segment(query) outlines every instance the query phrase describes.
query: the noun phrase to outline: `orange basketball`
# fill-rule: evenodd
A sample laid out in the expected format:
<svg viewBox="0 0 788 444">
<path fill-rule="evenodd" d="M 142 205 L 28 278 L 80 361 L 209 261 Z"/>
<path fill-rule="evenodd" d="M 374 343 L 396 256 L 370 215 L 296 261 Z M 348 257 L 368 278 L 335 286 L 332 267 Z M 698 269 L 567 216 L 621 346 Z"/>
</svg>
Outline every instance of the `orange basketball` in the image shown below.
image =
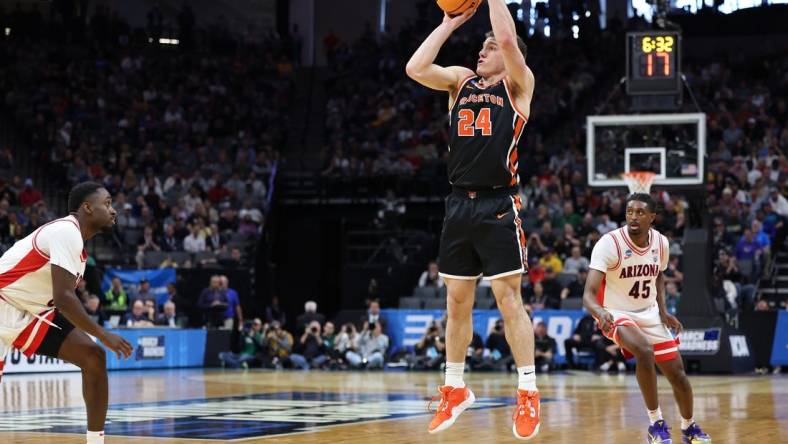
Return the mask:
<svg viewBox="0 0 788 444">
<path fill-rule="evenodd" d="M 449 15 L 452 16 L 460 15 L 469 9 L 474 9 L 478 7 L 482 0 L 437 0 L 438 6 Z"/>
</svg>

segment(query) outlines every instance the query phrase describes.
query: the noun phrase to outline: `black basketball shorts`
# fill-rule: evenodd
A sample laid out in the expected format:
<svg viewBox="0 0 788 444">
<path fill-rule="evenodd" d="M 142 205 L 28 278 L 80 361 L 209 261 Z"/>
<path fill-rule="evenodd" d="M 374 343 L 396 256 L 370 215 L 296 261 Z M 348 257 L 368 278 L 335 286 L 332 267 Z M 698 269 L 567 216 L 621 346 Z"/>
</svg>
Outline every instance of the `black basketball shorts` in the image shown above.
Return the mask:
<svg viewBox="0 0 788 444">
<path fill-rule="evenodd" d="M 440 241 L 439 258 L 439 274 L 445 278 L 473 280 L 482 277 L 489 280 L 523 273 L 527 268 L 527 253 L 526 238 L 518 215 L 521 205 L 519 195 L 511 195 L 503 191 L 485 193 L 456 190 L 446 198 L 446 212 Z"/>
<path fill-rule="evenodd" d="M 52 322 L 60 328 L 56 328 L 50 327 L 35 354 L 57 358 L 61 347 L 63 343 L 71 332 L 76 327 L 58 311 L 56 309 L 56 314 Z"/>
</svg>

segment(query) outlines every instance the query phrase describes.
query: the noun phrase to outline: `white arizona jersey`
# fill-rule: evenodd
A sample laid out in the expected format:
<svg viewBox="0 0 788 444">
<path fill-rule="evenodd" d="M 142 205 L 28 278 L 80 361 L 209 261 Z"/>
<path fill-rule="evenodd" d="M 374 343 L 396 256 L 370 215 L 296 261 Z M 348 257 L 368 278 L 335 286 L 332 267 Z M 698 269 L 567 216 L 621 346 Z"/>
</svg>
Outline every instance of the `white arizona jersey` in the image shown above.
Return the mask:
<svg viewBox="0 0 788 444">
<path fill-rule="evenodd" d="M 659 273 L 665 270 L 668 264 L 669 247 L 667 238 L 652 228 L 649 232 L 649 245 L 645 248 L 638 248 L 629 237 L 626 226 L 607 233 L 601 237 L 594 247 L 589 267 L 606 274 L 597 296 L 599 304 L 606 308 L 627 311 L 640 311 L 656 305 L 656 279 Z"/>
<path fill-rule="evenodd" d="M 84 274 L 87 257 L 77 219 L 73 215 L 44 224 L 26 237 L 18 241 L 0 257 L 0 298 L 14 306 L 35 315 L 52 306 L 53 294 L 51 265 L 58 265 L 77 277 L 77 284 Z"/>
</svg>

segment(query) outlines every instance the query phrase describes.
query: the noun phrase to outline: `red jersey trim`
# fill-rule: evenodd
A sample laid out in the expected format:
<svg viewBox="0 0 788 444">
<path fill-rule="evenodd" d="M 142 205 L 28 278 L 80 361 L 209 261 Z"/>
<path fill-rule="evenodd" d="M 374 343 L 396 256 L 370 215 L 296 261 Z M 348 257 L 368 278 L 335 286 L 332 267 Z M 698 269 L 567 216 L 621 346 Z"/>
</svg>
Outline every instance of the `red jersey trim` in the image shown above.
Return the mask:
<svg viewBox="0 0 788 444">
<path fill-rule="evenodd" d="M 620 246 L 613 232 L 611 232 L 610 235 L 614 242 L 616 246 L 616 249 L 618 260 L 614 267 L 613 267 L 607 270 L 609 271 L 613 271 L 617 269 L 621 265 L 622 261 L 622 255 Z"/>
<path fill-rule="evenodd" d="M 9 270 L 0 274 L 0 288 L 4 288 L 20 279 L 28 274 L 36 271 L 48 263 L 49 258 L 41 253 L 36 249 L 32 250 L 15 265 Z"/>
<path fill-rule="evenodd" d="M 642 250 L 638 247 L 634 245 L 634 243 L 630 240 L 626 231 L 626 226 L 619 229 L 622 233 L 622 237 L 629 248 L 635 253 L 641 256 L 645 255 L 650 249 L 653 244 L 654 236 L 653 229 L 650 229 L 649 233 L 650 233 L 649 245 Z"/>
</svg>

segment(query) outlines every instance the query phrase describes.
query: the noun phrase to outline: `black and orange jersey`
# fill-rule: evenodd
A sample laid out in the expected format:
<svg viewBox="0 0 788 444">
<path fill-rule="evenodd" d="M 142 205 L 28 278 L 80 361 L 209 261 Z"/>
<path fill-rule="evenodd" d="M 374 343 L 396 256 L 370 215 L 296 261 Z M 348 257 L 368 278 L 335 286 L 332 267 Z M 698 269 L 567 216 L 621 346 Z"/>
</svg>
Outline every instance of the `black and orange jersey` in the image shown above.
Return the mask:
<svg viewBox="0 0 788 444">
<path fill-rule="evenodd" d="M 510 187 L 519 184 L 518 167 L 518 143 L 528 119 L 515 108 L 510 88 L 505 80 L 481 89 L 478 84 L 480 77 L 472 76 L 461 83 L 457 96 L 449 113 L 450 127 L 448 172 L 449 180 L 452 185 L 467 189 L 476 190 Z"/>
</svg>

